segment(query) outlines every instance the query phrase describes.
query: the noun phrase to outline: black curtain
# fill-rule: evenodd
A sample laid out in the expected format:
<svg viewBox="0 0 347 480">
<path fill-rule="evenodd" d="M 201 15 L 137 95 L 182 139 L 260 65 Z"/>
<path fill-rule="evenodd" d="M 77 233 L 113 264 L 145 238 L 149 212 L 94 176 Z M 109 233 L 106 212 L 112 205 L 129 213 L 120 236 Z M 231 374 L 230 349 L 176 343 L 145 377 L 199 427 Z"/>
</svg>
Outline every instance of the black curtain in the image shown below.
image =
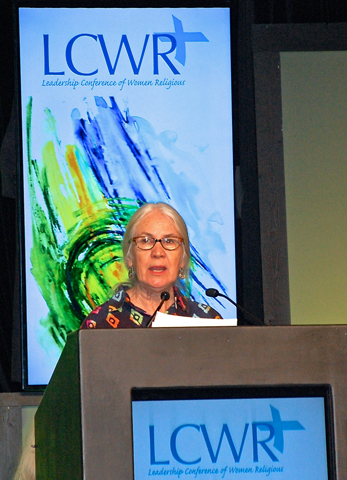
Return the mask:
<svg viewBox="0 0 347 480">
<path fill-rule="evenodd" d="M 328 23 L 345 22 L 347 19 L 347 5 L 345 1 L 341 0 L 254 0 L 254 9 L 255 23 L 260 24 L 287 23 Z"/>
<path fill-rule="evenodd" d="M 1 192 L 0 199 L 0 272 L 1 278 L 0 287 L 0 391 L 10 391 L 18 388 L 18 383 L 11 381 L 12 357 L 13 307 L 15 276 L 15 263 L 17 243 L 16 226 L 16 198 L 10 198 L 3 195 L 3 184 L 10 179 L 3 177 L 3 172 L 8 170 L 6 165 L 0 171 Z M 3 147 L 5 134 L 10 121 L 14 95 L 14 38 L 12 8 L 12 0 L 2 0 L 0 8 L 0 50 L 1 54 L 0 95 L 0 146 Z M 16 153 L 14 150 L 11 159 L 14 169 L 16 164 Z M 9 181 L 14 182 L 13 177 Z"/>
</svg>

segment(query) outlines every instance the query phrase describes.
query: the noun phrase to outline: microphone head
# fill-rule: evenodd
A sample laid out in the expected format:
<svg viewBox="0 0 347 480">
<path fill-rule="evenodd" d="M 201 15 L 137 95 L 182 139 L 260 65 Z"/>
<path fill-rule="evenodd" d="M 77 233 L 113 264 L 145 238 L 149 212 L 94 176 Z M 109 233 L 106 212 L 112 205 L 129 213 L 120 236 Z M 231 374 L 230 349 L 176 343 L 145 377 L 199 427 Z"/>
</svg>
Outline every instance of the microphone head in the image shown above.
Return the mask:
<svg viewBox="0 0 347 480">
<path fill-rule="evenodd" d="M 206 290 L 205 293 L 207 296 L 215 298 L 219 296 L 219 291 L 217 289 L 213 288 L 210 288 Z"/>
<path fill-rule="evenodd" d="M 167 291 L 163 291 L 161 294 L 161 299 L 164 301 L 169 300 L 170 296 L 170 295 Z"/>
</svg>

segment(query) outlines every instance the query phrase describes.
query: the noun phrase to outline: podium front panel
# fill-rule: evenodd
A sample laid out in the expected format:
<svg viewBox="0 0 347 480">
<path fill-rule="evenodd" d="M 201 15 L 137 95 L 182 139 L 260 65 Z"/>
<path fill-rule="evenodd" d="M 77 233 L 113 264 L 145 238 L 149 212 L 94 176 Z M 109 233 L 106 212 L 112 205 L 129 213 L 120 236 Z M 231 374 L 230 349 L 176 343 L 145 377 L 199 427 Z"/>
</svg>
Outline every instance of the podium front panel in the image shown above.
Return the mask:
<svg viewBox="0 0 347 480">
<path fill-rule="evenodd" d="M 333 422 L 336 459 L 336 478 L 341 479 L 347 478 L 347 430 L 347 326 L 327 326 L 307 327 L 279 326 L 275 327 L 246 327 L 145 329 L 123 330 L 83 330 L 69 336 L 68 342 L 45 394 L 37 415 L 37 447 L 38 480 L 47 479 L 44 475 L 50 472 L 49 479 L 94 480 L 100 477 L 104 480 L 134 480 L 131 395 L 133 388 L 197 387 L 246 386 L 252 387 L 269 386 L 277 387 L 295 385 L 331 385 L 334 415 Z M 53 432 L 57 431 L 64 440 L 55 445 Z M 52 470 L 59 471 L 59 476 L 53 476 Z M 77 432 L 80 440 L 73 440 Z M 74 465 L 74 472 L 66 465 Z M 73 448 L 68 447 L 71 439 Z M 64 401 L 59 408 L 62 397 Z M 70 422 L 64 420 L 66 415 Z"/>
</svg>

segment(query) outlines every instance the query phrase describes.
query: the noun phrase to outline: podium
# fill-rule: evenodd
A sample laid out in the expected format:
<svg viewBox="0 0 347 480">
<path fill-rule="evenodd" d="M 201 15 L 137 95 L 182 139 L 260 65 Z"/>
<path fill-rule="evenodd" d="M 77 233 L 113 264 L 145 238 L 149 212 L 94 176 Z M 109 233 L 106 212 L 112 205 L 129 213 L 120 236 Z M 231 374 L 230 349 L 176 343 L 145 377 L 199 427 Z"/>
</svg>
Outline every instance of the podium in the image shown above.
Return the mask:
<svg viewBox="0 0 347 480">
<path fill-rule="evenodd" d="M 82 330 L 69 335 L 68 340 L 36 414 L 36 456 L 38 480 L 116 480 L 134 480 L 133 461 L 131 395 L 132 388 L 169 387 L 261 386 L 306 385 L 331 385 L 333 397 L 334 425 L 334 439 L 336 458 L 336 475 L 330 478 L 347 479 L 347 326 L 302 326 L 179 328 L 115 330 Z"/>
</svg>

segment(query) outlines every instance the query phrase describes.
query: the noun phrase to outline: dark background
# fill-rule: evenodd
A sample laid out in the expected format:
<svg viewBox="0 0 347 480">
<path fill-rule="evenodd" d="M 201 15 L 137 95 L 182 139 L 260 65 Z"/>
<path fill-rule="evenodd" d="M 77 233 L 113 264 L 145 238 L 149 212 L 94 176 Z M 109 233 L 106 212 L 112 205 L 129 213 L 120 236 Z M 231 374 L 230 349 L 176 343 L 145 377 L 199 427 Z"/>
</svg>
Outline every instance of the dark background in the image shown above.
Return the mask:
<svg viewBox="0 0 347 480">
<path fill-rule="evenodd" d="M 234 148 L 236 175 L 236 186 L 237 274 L 238 302 L 259 318 L 263 318 L 263 290 L 262 285 L 258 183 L 258 170 L 257 166 L 252 38 L 252 24 L 276 24 L 317 23 L 324 24 L 345 22 L 347 18 L 347 2 L 339 0 L 231 0 L 230 4 L 233 22 L 232 35 L 232 43 L 234 130 Z M 14 6 L 11 0 L 1 0 L 0 13 L 0 158 L 0 279 L 0 392 L 21 391 L 21 342 L 20 309 L 21 301 L 19 291 L 20 276 L 19 263 L 19 236 L 18 203 L 21 197 L 18 195 L 17 164 L 18 155 L 16 95 L 16 66 L 15 57 L 16 29 L 14 19 Z M 90 5 L 99 6 L 99 2 L 64 0 L 60 2 L 40 1 L 40 6 L 86 6 Z M 129 3 L 107 1 L 107 6 L 119 7 L 126 6 L 147 6 L 147 2 Z M 173 1 L 151 2 L 151 6 L 176 6 Z M 201 6 L 201 2 L 194 1 L 186 4 L 180 1 L 179 6 Z M 247 323 L 247 318 L 239 317 L 239 323 Z M 222 4 L 209 1 L 210 6 Z M 34 5 L 33 1 L 21 4 Z"/>
</svg>

